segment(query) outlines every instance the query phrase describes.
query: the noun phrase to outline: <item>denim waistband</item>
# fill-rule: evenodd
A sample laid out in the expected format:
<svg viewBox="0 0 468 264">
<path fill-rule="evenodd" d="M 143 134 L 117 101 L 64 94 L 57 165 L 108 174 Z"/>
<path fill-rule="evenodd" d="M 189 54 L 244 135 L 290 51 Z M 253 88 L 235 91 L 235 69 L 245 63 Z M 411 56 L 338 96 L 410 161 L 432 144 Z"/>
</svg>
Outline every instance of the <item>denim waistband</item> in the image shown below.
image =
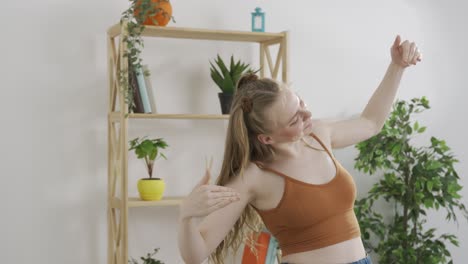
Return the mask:
<svg viewBox="0 0 468 264">
<path fill-rule="evenodd" d="M 372 264 L 372 261 L 370 256 L 368 254 L 366 257 L 354 262 L 348 264 Z M 281 264 L 290 264 L 287 262 L 281 262 Z"/>
<path fill-rule="evenodd" d="M 357 261 L 350 263 L 351 264 L 372 264 L 372 261 L 370 256 L 368 254 L 366 257 Z"/>
</svg>

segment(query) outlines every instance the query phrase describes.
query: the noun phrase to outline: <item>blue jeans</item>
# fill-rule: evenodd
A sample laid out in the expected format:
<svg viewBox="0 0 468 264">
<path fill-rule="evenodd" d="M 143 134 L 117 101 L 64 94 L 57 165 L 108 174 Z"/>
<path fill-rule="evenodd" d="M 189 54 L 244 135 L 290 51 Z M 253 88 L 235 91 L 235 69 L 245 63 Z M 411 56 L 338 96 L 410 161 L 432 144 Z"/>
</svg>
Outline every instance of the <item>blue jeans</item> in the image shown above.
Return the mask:
<svg viewBox="0 0 468 264">
<path fill-rule="evenodd" d="M 366 257 L 357 261 L 350 263 L 353 264 L 372 264 L 372 261 L 370 256 L 368 254 Z"/>
<path fill-rule="evenodd" d="M 366 257 L 357 261 L 350 263 L 348 264 L 372 264 L 372 261 L 369 255 L 366 256 Z M 288 264 L 287 262 L 283 262 L 280 264 Z"/>
</svg>

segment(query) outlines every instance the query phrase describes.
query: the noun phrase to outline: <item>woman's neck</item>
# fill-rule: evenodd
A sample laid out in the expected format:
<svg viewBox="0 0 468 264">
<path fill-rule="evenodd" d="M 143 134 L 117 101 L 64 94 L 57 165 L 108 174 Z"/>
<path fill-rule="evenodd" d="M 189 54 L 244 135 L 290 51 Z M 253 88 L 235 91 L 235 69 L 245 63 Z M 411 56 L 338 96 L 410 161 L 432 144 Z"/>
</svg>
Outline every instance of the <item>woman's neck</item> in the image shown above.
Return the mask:
<svg viewBox="0 0 468 264">
<path fill-rule="evenodd" d="M 298 138 L 293 141 L 274 144 L 271 146 L 274 148 L 276 155 L 275 154 L 275 159 L 284 159 L 295 158 L 299 157 L 303 155 L 304 147 L 304 142 L 300 139 L 302 138 Z"/>
</svg>

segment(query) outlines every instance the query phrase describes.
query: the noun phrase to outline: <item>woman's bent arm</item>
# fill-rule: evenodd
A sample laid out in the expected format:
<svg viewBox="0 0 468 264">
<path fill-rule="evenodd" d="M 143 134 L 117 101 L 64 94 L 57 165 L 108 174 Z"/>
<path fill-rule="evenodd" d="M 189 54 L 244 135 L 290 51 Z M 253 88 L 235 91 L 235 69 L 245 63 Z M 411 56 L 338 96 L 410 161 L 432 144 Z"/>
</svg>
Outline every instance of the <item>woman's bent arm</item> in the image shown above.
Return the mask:
<svg viewBox="0 0 468 264">
<path fill-rule="evenodd" d="M 212 191 L 215 185 L 206 186 L 205 184 L 198 187 L 202 190 L 196 194 L 195 189 L 191 196 L 186 198 L 181 206 L 181 215 L 179 219 L 179 225 L 178 240 L 179 248 L 182 257 L 187 264 L 198 264 L 203 262 L 212 253 L 225 237 L 239 218 L 250 201 L 252 201 L 253 197 L 248 184 L 240 177 L 235 177 L 232 181 L 224 186 L 216 186 L 222 188 L 227 188 L 236 192 L 236 196 L 223 196 L 222 202 L 212 203 L 208 201 L 213 201 L 213 197 L 222 196 L 219 192 Z M 187 207 L 193 208 L 201 203 L 207 203 L 202 207 L 210 209 L 207 212 L 202 209 L 196 211 L 201 213 L 197 215 L 186 212 L 193 211 Z M 202 217 L 205 216 L 201 223 L 197 225 L 196 217 Z M 207 199 L 195 199 L 203 196 Z"/>
<path fill-rule="evenodd" d="M 183 258 L 186 264 L 198 264 L 202 262 L 208 255 L 205 242 L 203 238 L 200 233 L 194 218 L 188 217 L 189 218 L 179 219 L 179 223 L 178 242 L 180 251 Z"/>
</svg>

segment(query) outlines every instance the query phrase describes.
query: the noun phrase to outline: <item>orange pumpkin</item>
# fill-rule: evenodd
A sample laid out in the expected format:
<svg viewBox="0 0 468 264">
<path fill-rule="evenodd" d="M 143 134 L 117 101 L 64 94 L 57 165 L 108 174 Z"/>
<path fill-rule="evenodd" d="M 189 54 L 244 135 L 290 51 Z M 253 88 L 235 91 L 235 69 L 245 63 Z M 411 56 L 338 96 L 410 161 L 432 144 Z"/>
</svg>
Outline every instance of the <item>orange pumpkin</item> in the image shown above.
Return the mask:
<svg viewBox="0 0 468 264">
<path fill-rule="evenodd" d="M 151 0 L 151 2 L 156 10 L 156 14 L 152 16 L 148 16 L 143 23 L 145 25 L 149 25 L 166 26 L 169 22 L 171 20 L 172 14 L 172 7 L 169 1 L 170 0 Z M 140 0 L 136 2 L 134 12 L 135 18 L 136 16 L 137 18 L 141 8 L 139 7 L 141 4 L 141 0 Z M 153 21 L 153 19 L 157 21 L 157 25 Z"/>
</svg>

